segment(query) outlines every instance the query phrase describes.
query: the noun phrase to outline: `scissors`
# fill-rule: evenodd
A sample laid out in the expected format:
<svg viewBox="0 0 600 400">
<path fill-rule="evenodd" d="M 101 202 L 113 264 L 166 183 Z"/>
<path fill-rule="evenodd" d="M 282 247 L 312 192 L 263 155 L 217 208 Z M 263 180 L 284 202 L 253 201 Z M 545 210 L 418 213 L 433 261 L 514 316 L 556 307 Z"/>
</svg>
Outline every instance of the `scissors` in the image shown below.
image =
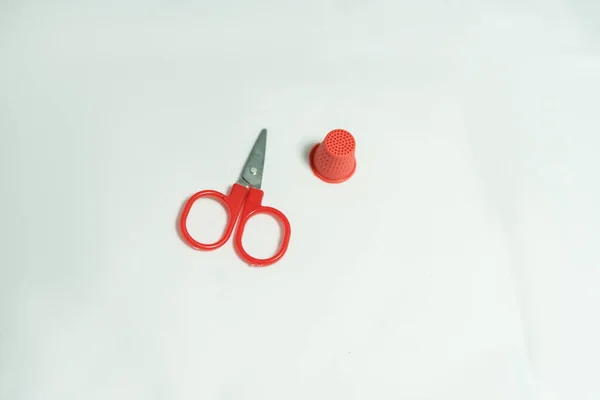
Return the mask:
<svg viewBox="0 0 600 400">
<path fill-rule="evenodd" d="M 199 250 L 216 250 L 225 244 L 231 236 L 235 225 L 239 219 L 239 222 L 234 241 L 234 246 L 240 257 L 251 266 L 268 266 L 280 260 L 287 250 L 291 233 L 291 226 L 286 216 L 276 208 L 263 206 L 261 204 L 264 193 L 261 189 L 265 157 L 267 132 L 264 128 L 260 133 L 248 157 L 238 181 L 234 183 L 228 195 L 214 190 L 203 190 L 192 195 L 185 204 L 180 219 L 180 230 L 186 242 L 192 247 Z M 208 244 L 198 242 L 191 236 L 187 228 L 187 221 L 189 213 L 194 203 L 202 197 L 214 198 L 223 204 L 228 213 L 228 221 L 223 236 L 216 242 Z M 279 221 L 283 228 L 283 234 L 280 246 L 276 254 L 269 258 L 261 259 L 249 255 L 243 247 L 242 240 L 244 229 L 249 219 L 258 214 L 266 214 L 270 215 Z"/>
</svg>

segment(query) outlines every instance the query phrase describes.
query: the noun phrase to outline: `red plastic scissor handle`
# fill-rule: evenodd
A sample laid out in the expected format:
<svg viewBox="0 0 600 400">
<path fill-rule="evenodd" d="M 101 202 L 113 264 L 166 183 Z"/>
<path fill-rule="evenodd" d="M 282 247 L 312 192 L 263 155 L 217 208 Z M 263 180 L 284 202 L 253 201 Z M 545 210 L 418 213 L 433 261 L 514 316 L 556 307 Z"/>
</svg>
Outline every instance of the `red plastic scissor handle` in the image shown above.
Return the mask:
<svg viewBox="0 0 600 400">
<path fill-rule="evenodd" d="M 234 183 L 228 196 L 220 192 L 212 190 L 201 191 L 191 196 L 185 204 L 180 217 L 180 230 L 185 240 L 191 247 L 201 250 L 214 250 L 224 245 L 231 236 L 236 222 L 239 216 L 240 221 L 235 238 L 235 247 L 239 256 L 251 266 L 268 266 L 280 260 L 287 250 L 291 234 L 291 226 L 286 216 L 280 211 L 271 207 L 266 207 L 261 204 L 264 193 L 261 189 L 249 188 Z M 187 228 L 187 219 L 194 203 L 202 197 L 209 197 L 217 199 L 224 205 L 228 213 L 228 222 L 223 235 L 218 241 L 208 244 L 198 242 L 191 236 Z M 242 240 L 245 227 L 249 219 L 260 213 L 270 215 L 277 219 L 283 227 L 283 234 L 280 247 L 275 255 L 269 258 L 261 259 L 253 257 L 247 253 L 243 247 Z"/>
<path fill-rule="evenodd" d="M 241 185 L 235 184 L 227 196 L 220 192 L 213 190 L 206 190 L 198 192 L 191 196 L 185 204 L 180 217 L 180 230 L 187 243 L 192 247 L 199 250 L 213 250 L 222 246 L 227 242 L 231 235 L 243 204 L 248 189 Z M 223 236 L 216 242 L 209 244 L 202 243 L 195 240 L 190 234 L 187 228 L 187 220 L 192 207 L 195 202 L 202 197 L 208 197 L 213 198 L 221 202 L 225 207 L 228 214 L 228 221 Z"/>
<path fill-rule="evenodd" d="M 264 193 L 261 189 L 250 188 L 247 195 L 245 204 L 241 214 L 239 223 L 235 237 L 235 247 L 240 257 L 250 265 L 262 267 L 271 265 L 281 259 L 286 252 L 288 247 L 291 234 L 291 226 L 286 216 L 280 211 L 272 207 L 266 207 L 261 204 Z M 247 253 L 243 247 L 242 240 L 245 227 L 248 221 L 257 214 L 266 214 L 270 215 L 279 221 L 283 229 L 283 234 L 281 240 L 281 244 L 276 254 L 269 258 L 261 259 L 253 257 Z"/>
</svg>

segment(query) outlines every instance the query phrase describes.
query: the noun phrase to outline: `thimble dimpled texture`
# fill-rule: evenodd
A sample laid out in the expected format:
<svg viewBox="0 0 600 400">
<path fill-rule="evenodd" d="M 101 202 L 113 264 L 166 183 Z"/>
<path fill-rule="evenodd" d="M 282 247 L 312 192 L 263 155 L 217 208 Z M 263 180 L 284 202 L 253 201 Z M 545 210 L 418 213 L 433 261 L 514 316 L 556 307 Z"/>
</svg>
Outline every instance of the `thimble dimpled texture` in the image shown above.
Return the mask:
<svg viewBox="0 0 600 400">
<path fill-rule="evenodd" d="M 348 179 L 353 173 L 356 166 L 356 162 L 354 154 L 356 145 L 354 137 L 348 132 L 340 129 L 329 132 L 323 142 L 315 149 L 312 162 L 317 173 L 326 180 L 337 181 L 342 181 Z"/>
</svg>

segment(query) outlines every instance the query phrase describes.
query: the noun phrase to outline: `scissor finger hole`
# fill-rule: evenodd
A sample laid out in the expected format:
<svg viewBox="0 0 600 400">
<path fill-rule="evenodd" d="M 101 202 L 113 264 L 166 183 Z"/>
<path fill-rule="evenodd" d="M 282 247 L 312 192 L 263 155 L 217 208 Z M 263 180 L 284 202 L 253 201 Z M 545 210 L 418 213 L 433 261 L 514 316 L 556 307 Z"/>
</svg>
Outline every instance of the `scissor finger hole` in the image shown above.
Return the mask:
<svg viewBox="0 0 600 400">
<path fill-rule="evenodd" d="M 227 210 L 222 202 L 212 197 L 202 197 L 194 202 L 187 218 L 187 229 L 190 235 L 198 242 L 206 244 L 211 244 L 217 242 L 224 235 L 228 220 L 228 214 Z"/>
<path fill-rule="evenodd" d="M 242 243 L 245 251 L 254 258 L 265 259 L 272 257 L 277 253 L 280 247 L 283 236 L 283 228 L 280 224 L 279 220 L 268 214 L 259 213 L 251 217 L 246 224 L 242 238 Z"/>
</svg>

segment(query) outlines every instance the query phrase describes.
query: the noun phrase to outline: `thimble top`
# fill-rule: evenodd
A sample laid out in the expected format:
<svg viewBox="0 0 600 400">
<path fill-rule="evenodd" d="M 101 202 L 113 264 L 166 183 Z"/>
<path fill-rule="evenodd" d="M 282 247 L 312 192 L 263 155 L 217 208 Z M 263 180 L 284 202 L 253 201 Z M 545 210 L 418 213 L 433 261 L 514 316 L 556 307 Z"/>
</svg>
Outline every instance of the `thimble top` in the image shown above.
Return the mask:
<svg viewBox="0 0 600 400">
<path fill-rule="evenodd" d="M 337 129 L 328 133 L 323 142 L 323 144 L 326 148 L 328 153 L 333 156 L 342 157 L 348 156 L 354 153 L 356 145 L 354 137 L 347 131 L 341 129 Z"/>
</svg>

